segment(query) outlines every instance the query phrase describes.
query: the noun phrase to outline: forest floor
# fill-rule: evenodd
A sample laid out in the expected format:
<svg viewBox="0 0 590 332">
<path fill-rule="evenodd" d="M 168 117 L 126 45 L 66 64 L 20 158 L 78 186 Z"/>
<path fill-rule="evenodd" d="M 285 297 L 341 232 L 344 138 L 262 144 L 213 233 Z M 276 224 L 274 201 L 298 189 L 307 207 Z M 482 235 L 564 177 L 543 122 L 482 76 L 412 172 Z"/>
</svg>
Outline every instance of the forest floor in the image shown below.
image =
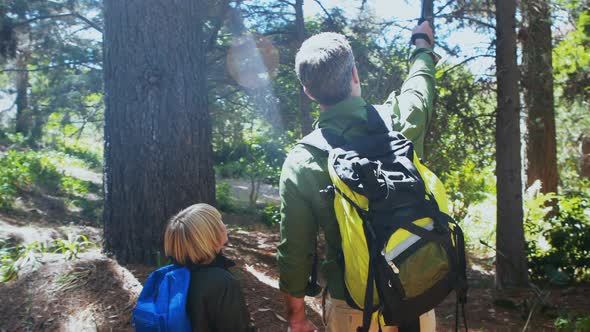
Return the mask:
<svg viewBox="0 0 590 332">
<path fill-rule="evenodd" d="M 82 253 L 76 259 L 66 260 L 65 255 L 51 252 L 34 252 L 20 259 L 17 279 L 0 284 L 0 331 L 108 331 L 131 330 L 131 312 L 143 283 L 154 267 L 139 265 L 121 266 L 114 260 L 101 253 L 102 231 L 98 226 L 86 221 L 74 211 L 69 211 L 66 204 L 59 204 L 59 197 L 24 192 L 16 209 L 9 212 L 0 212 L 0 239 L 7 243 L 27 245 L 35 241 L 47 243 L 52 240 L 84 235 L 98 245 Z M 542 305 L 531 290 L 500 292 L 493 289 L 493 258 L 470 254 L 468 274 L 470 289 L 466 312 L 470 331 L 522 331 L 533 306 L 535 310 L 528 326 L 529 331 L 553 331 L 555 318 L 566 313 L 590 314 L 590 285 L 571 285 L 567 287 L 544 289 Z M 241 280 L 252 319 L 260 331 L 286 331 L 284 305 L 279 291 L 275 252 L 279 240 L 278 227 L 266 227 L 253 215 L 224 214 L 224 221 L 230 225 L 230 241 L 225 251 L 226 255 L 235 260 L 237 265 L 234 271 Z M 451 295 L 436 310 L 438 331 L 454 331 L 455 317 L 455 298 Z M 313 322 L 323 331 L 321 298 L 306 298 L 307 311 Z M 248 190 L 246 181 L 230 181 L 235 197 Z M 265 187 L 262 198 L 276 203 L 276 189 Z"/>
</svg>

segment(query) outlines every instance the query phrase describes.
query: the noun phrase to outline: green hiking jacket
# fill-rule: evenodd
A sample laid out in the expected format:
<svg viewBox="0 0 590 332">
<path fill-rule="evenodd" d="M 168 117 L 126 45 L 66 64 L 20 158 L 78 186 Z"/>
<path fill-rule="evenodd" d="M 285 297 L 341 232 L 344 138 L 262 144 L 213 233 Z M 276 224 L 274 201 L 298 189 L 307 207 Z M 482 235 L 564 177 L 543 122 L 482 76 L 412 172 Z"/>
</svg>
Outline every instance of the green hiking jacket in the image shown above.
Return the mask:
<svg viewBox="0 0 590 332">
<path fill-rule="evenodd" d="M 321 274 L 326 281 L 331 297 L 344 300 L 344 287 L 343 271 L 338 258 L 341 251 L 340 234 L 332 203 L 318 192 L 331 184 L 327 169 L 327 156 L 319 150 L 298 143 L 289 153 L 283 165 L 280 181 L 281 217 L 280 232 L 281 240 L 277 250 L 277 255 L 280 277 L 279 284 L 281 291 L 300 298 L 305 296 L 305 290 L 309 279 L 318 232 L 321 227 L 325 238 L 326 258 L 321 265 Z M 390 110 L 393 122 L 393 129 L 402 133 L 409 139 L 413 141 L 416 153 L 422 158 L 425 132 L 432 114 L 432 105 L 434 93 L 435 67 L 431 49 L 419 48 L 414 51 L 410 59 L 411 65 L 409 75 L 402 86 L 400 94 L 391 93 L 384 105 L 374 105 L 379 111 Z M 351 97 L 332 106 L 321 112 L 316 127 L 326 128 L 350 141 L 367 134 L 366 124 L 367 114 L 365 107 L 366 103 L 362 97 Z"/>
</svg>

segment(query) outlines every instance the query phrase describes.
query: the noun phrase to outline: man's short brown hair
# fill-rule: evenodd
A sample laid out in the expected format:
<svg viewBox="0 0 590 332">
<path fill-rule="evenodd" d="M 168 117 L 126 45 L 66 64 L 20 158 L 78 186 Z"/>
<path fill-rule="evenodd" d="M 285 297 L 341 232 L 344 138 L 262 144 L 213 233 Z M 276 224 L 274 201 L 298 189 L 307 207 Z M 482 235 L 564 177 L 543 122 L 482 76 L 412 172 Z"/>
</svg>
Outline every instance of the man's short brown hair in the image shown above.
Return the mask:
<svg viewBox="0 0 590 332">
<path fill-rule="evenodd" d="M 298 77 L 301 83 L 316 101 L 324 105 L 333 105 L 349 97 L 351 93 L 351 83 L 352 71 L 354 64 L 354 56 L 350 45 L 345 36 L 337 33 L 329 32 L 325 32 L 313 36 L 306 40 L 302 45 L 296 56 L 295 63 L 295 69 Z"/>
</svg>

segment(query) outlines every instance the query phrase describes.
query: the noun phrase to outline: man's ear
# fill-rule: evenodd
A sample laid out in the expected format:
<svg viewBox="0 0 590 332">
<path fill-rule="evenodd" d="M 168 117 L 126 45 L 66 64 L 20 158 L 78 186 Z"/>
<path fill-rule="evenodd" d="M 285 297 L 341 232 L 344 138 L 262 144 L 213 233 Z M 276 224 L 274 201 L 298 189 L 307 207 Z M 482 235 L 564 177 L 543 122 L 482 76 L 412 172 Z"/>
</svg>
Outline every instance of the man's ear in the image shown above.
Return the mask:
<svg viewBox="0 0 590 332">
<path fill-rule="evenodd" d="M 360 79 L 358 73 L 358 71 L 355 64 L 352 69 L 352 82 L 355 84 L 360 84 Z"/>
<path fill-rule="evenodd" d="M 303 86 L 303 90 L 306 95 L 312 100 L 317 102 L 317 101 L 309 92 L 305 86 Z"/>
</svg>

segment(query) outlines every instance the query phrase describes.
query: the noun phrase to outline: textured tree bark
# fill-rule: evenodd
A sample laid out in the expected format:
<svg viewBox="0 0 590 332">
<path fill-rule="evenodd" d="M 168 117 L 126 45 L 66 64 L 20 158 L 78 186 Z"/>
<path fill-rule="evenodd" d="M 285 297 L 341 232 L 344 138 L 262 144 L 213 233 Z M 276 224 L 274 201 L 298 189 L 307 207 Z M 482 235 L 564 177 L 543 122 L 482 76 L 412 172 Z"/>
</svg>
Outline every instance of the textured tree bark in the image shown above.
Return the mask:
<svg viewBox="0 0 590 332">
<path fill-rule="evenodd" d="M 423 18 L 430 21 L 432 25 L 433 30 L 434 32 L 434 7 L 433 0 L 424 0 L 426 1 L 422 1 L 422 7 L 423 5 L 422 12 Z"/>
<path fill-rule="evenodd" d="M 527 25 L 526 32 L 522 34 L 523 50 L 524 77 L 523 81 L 526 106 L 528 112 L 527 123 L 527 129 L 528 133 L 526 150 L 527 158 L 527 187 L 537 180 L 541 180 L 542 185 L 541 191 L 545 193 L 552 192 L 557 192 L 558 179 L 556 151 L 556 134 L 554 104 L 552 61 L 551 21 L 549 4 L 547 0 L 529 0 L 521 2 Z"/>
<path fill-rule="evenodd" d="M 32 112 L 29 107 L 28 98 L 29 72 L 27 71 L 27 67 L 30 55 L 30 51 L 22 50 L 17 51 L 16 68 L 19 70 L 16 74 L 16 98 L 15 102 L 16 108 L 16 122 L 15 131 L 26 136 L 30 134 L 33 122 Z"/>
<path fill-rule="evenodd" d="M 300 87 L 299 102 L 299 107 L 301 120 L 301 124 L 302 136 L 306 135 L 312 131 L 311 104 L 311 101 L 307 95 L 304 92 L 302 87 Z M 306 38 L 305 33 L 305 25 L 303 11 L 303 0 L 296 0 L 295 4 L 296 24 L 296 29 L 297 47 L 300 47 Z"/>
<path fill-rule="evenodd" d="M 581 176 L 586 178 L 590 178 L 590 136 L 584 136 L 582 137 L 581 148 L 581 152 L 582 156 L 581 161 Z"/>
<path fill-rule="evenodd" d="M 198 202 L 214 203 L 214 176 L 212 166 L 212 155 L 210 117 L 208 113 L 205 58 L 207 40 L 204 31 L 207 2 L 203 0 L 104 0 L 105 29 L 104 33 L 105 125 L 105 164 L 104 181 L 105 191 L 104 218 L 105 251 L 114 254 L 121 263 L 156 263 L 158 254 L 163 256 L 162 242 L 164 226 L 168 218 L 183 208 Z"/>
<path fill-rule="evenodd" d="M 497 109 L 496 128 L 496 167 L 497 185 L 496 276 L 496 287 L 500 288 L 511 287 L 524 287 L 528 286 L 527 262 L 524 249 L 523 211 L 521 169 L 519 111 L 519 73 L 516 60 L 516 47 L 515 18 L 516 4 L 514 0 L 496 0 L 496 40 Z"/>
</svg>

